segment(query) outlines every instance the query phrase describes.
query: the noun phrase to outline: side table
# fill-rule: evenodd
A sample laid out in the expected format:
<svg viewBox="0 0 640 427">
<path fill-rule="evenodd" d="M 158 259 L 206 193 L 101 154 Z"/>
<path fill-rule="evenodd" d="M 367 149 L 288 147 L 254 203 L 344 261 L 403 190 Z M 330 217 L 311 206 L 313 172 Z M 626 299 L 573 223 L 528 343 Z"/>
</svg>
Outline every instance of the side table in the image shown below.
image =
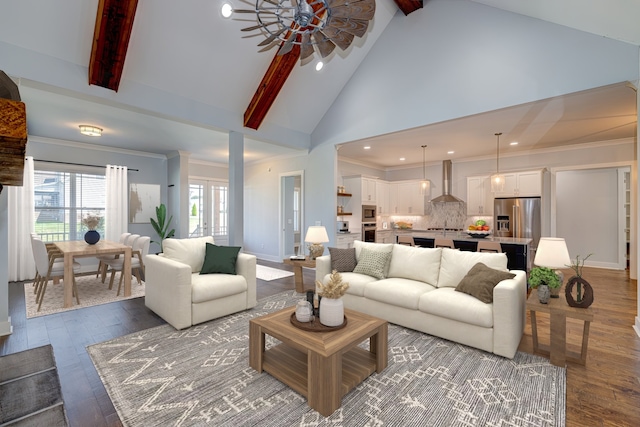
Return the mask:
<svg viewBox="0 0 640 427">
<path fill-rule="evenodd" d="M 594 317 L 592 308 L 582 308 L 570 307 L 564 298 L 550 298 L 548 304 L 544 304 L 540 303 L 536 292 L 532 292 L 526 303 L 526 309 L 530 310 L 533 344 L 533 352 L 545 355 L 549 355 L 551 364 L 558 366 L 565 367 L 568 360 L 585 366 L 588 344 L 590 323 Z M 568 352 L 566 346 L 566 317 L 583 320 L 584 322 L 581 350 L 579 354 L 574 352 Z M 538 338 L 536 316 L 536 311 L 550 314 L 550 345 L 548 346 L 539 343 Z"/>
<path fill-rule="evenodd" d="M 316 268 L 316 260 L 308 257 L 303 260 L 285 258 L 282 263 L 293 266 L 294 270 L 294 276 L 296 292 L 300 293 L 304 293 L 306 291 L 304 287 L 303 278 L 303 267 L 312 268 Z"/>
</svg>

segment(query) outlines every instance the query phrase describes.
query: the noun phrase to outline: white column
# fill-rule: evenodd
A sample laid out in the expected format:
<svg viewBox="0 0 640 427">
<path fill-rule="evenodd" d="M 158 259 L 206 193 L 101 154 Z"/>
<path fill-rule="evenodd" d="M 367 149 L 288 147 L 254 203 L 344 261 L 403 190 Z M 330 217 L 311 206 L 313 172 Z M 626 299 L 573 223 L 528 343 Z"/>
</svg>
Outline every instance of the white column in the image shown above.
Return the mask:
<svg viewBox="0 0 640 427">
<path fill-rule="evenodd" d="M 8 302 L 9 298 L 8 277 L 8 192 L 6 186 L 0 195 L 0 336 L 8 335 L 12 333 L 12 329 L 11 320 L 9 314 L 9 307 Z"/>
<path fill-rule="evenodd" d="M 232 130 L 229 134 L 229 216 L 228 224 L 229 228 L 229 246 L 243 246 L 244 214 L 243 204 L 244 186 L 244 134 Z"/>
</svg>

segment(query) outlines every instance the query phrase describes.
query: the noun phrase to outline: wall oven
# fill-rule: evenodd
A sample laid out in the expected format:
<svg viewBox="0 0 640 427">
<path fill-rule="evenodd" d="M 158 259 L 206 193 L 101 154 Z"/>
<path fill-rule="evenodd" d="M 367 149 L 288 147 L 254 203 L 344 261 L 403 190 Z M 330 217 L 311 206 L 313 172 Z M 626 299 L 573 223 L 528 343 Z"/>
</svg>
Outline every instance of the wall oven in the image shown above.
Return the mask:
<svg viewBox="0 0 640 427">
<path fill-rule="evenodd" d="M 362 241 L 367 242 L 371 242 L 375 243 L 376 241 L 376 223 L 363 223 L 362 226 Z"/>
<path fill-rule="evenodd" d="M 371 223 L 376 222 L 376 206 L 374 205 L 363 205 L 362 208 L 362 223 Z"/>
</svg>

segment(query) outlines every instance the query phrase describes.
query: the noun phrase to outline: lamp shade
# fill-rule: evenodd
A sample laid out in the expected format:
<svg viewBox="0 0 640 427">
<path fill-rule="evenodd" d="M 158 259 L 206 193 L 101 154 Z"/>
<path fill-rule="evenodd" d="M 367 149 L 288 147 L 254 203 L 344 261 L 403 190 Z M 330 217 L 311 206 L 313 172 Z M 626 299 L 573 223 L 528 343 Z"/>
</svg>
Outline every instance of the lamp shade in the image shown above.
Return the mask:
<svg viewBox="0 0 640 427">
<path fill-rule="evenodd" d="M 328 234 L 324 226 L 309 226 L 305 238 L 305 242 L 312 243 L 322 243 L 329 242 Z"/>
<path fill-rule="evenodd" d="M 534 265 L 551 268 L 565 268 L 572 263 L 571 262 L 566 244 L 565 239 L 561 238 L 546 237 L 542 237 L 539 241 L 534 261 Z"/>
</svg>

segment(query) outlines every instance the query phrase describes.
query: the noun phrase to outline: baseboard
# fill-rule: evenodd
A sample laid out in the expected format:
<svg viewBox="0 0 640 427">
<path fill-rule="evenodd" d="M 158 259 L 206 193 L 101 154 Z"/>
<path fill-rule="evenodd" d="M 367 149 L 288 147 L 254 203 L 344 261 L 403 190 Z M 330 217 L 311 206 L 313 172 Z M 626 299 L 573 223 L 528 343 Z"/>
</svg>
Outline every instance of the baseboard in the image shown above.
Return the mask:
<svg viewBox="0 0 640 427">
<path fill-rule="evenodd" d="M 12 334 L 13 330 L 11 322 L 11 317 L 9 316 L 7 320 L 8 321 L 0 322 L 0 336 L 4 336 Z"/>
<path fill-rule="evenodd" d="M 635 331 L 639 338 L 640 336 L 640 317 L 636 316 L 635 319 L 635 324 L 633 327 Z"/>
</svg>

